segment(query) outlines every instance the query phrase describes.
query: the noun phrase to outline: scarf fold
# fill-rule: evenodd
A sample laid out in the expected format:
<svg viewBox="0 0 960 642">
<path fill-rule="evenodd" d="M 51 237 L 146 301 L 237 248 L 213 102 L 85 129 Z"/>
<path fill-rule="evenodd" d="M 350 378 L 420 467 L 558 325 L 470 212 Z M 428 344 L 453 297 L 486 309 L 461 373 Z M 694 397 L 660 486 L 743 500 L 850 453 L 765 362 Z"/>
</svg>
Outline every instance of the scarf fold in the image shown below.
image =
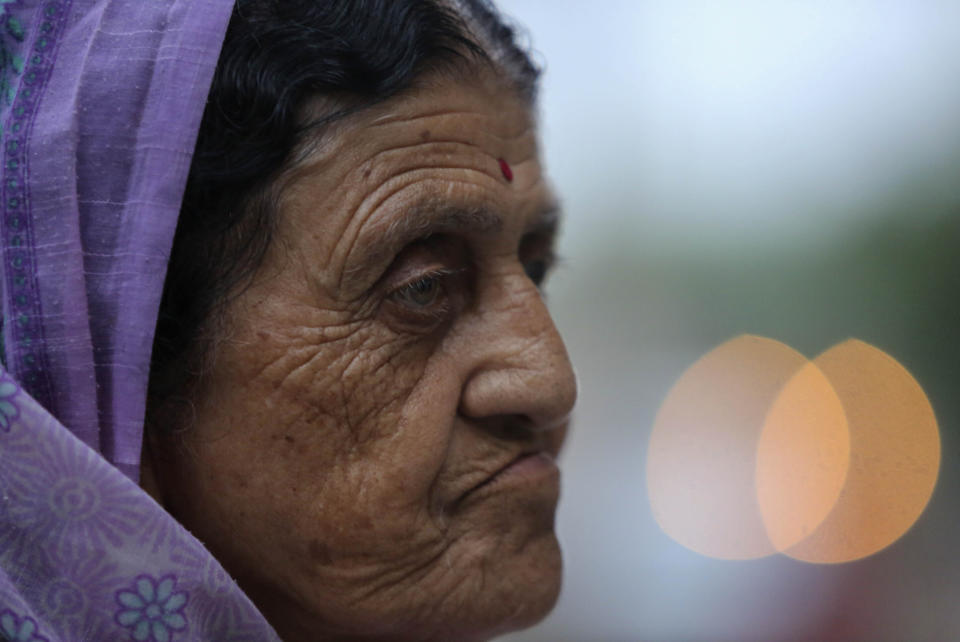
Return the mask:
<svg viewBox="0 0 960 642">
<path fill-rule="evenodd" d="M 164 275 L 200 119 L 233 2 L 224 0 L 126 2 L 118 0 L 0 0 L 3 127 L 2 242 L 6 367 L 26 390 L 80 439 L 133 479 L 137 480 L 151 348 Z"/>
<path fill-rule="evenodd" d="M 5 370 L 0 371 L 0 638 L 22 642 L 94 640 L 276 640 L 275 634 L 256 609 L 204 547 L 137 486 L 151 348 L 165 271 L 199 123 L 233 4 L 231 0 L 0 0 L 0 210 L 0 259 Z"/>
<path fill-rule="evenodd" d="M 205 547 L 130 480 L 80 440 L 22 390 L 10 374 L 0 371 L 0 638 L 14 642 L 104 642 L 113 640 L 269 642 L 278 638 L 264 618 Z"/>
</svg>

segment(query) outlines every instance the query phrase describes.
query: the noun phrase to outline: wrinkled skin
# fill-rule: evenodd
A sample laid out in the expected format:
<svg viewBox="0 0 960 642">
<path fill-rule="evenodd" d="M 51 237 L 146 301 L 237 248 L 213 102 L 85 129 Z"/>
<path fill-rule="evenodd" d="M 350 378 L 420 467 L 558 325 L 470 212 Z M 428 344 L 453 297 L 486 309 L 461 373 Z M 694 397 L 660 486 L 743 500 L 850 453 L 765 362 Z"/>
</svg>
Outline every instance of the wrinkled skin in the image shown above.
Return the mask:
<svg viewBox="0 0 960 642">
<path fill-rule="evenodd" d="M 231 303 L 194 400 L 195 416 L 175 448 L 152 445 L 144 483 L 224 563 L 285 640 L 352 639 L 481 639 L 538 621 L 553 607 L 559 588 L 562 564 L 553 526 L 559 481 L 556 467 L 542 456 L 520 473 L 492 476 L 524 453 L 559 451 L 576 393 L 571 365 L 535 282 L 551 259 L 553 202 L 538 160 L 530 107 L 484 73 L 469 81 L 435 78 L 411 92 L 342 120 L 294 171 L 282 196 L 277 235 L 252 285 Z M 497 163 L 507 159 L 515 177 L 508 183 Z"/>
</svg>

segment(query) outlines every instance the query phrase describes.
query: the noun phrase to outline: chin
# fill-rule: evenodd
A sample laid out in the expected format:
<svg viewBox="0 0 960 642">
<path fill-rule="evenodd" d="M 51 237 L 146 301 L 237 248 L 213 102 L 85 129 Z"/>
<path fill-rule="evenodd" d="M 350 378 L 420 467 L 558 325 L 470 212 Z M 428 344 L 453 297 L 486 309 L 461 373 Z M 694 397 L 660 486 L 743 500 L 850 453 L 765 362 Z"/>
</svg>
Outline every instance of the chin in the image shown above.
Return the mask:
<svg viewBox="0 0 960 642">
<path fill-rule="evenodd" d="M 506 542 L 500 550 L 488 551 L 488 557 L 480 561 L 469 583 L 474 585 L 473 596 L 465 594 L 458 600 L 459 610 L 448 622 L 455 622 L 454 626 L 446 629 L 433 639 L 474 641 L 489 639 L 498 635 L 530 627 L 540 622 L 551 612 L 559 596 L 562 580 L 562 555 L 556 536 L 550 531 L 517 547 Z"/>
</svg>

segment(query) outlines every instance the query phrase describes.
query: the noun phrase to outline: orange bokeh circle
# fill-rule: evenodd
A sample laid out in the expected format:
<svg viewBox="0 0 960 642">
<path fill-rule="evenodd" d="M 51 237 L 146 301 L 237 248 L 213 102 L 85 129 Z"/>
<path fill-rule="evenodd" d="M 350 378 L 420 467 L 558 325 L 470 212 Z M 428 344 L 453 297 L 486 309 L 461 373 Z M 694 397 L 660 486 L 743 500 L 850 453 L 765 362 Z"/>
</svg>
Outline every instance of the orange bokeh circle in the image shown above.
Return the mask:
<svg viewBox="0 0 960 642">
<path fill-rule="evenodd" d="M 913 525 L 930 499 L 938 475 L 940 455 L 939 433 L 933 411 L 919 384 L 889 355 L 860 341 L 846 341 L 811 361 L 790 347 L 770 339 L 745 335 L 722 344 L 693 364 L 676 382 L 659 410 L 650 439 L 647 460 L 647 488 L 653 515 L 663 531 L 680 544 L 704 555 L 725 559 L 753 559 L 780 551 L 799 560 L 820 563 L 841 563 L 869 555 L 891 544 Z"/>
</svg>

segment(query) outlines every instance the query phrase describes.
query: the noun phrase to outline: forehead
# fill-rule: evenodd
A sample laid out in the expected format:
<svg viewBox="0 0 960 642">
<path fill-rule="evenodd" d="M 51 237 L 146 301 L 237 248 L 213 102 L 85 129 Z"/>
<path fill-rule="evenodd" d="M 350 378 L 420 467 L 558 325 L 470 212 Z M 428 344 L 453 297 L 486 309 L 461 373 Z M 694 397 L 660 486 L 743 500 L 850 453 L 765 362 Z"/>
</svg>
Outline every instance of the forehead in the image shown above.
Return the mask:
<svg viewBox="0 0 960 642">
<path fill-rule="evenodd" d="M 391 152 L 409 151 L 419 145 L 418 154 L 431 144 L 460 143 L 488 153 L 500 151 L 503 157 L 531 159 L 538 155 L 534 106 L 497 79 L 491 71 L 481 71 L 472 76 L 448 73 L 428 75 L 420 78 L 409 88 L 388 100 L 362 108 L 322 127 L 319 135 L 304 140 L 293 174 L 297 176 L 327 167 L 339 160 L 347 162 L 365 160 L 369 170 L 377 160 L 384 161 Z M 307 130 L 312 122 L 322 122 L 338 110 L 331 99 L 321 97 L 309 102 L 300 118 Z"/>
<path fill-rule="evenodd" d="M 305 160 L 295 168 L 282 202 L 283 224 L 295 234 L 312 236 L 330 265 L 347 261 L 352 255 L 377 244 L 379 237 L 398 239 L 397 228 L 428 229 L 430 212 L 437 212 L 447 226 L 462 223 L 484 234 L 515 234 L 542 213 L 555 211 L 552 193 L 544 179 L 538 153 L 534 113 L 529 104 L 489 75 L 481 74 L 469 81 L 427 77 L 406 93 L 343 119 L 313 143 Z M 398 225 L 397 218 L 417 218 L 417 225 Z M 501 160 L 509 165 L 512 175 L 503 171 Z"/>
</svg>

